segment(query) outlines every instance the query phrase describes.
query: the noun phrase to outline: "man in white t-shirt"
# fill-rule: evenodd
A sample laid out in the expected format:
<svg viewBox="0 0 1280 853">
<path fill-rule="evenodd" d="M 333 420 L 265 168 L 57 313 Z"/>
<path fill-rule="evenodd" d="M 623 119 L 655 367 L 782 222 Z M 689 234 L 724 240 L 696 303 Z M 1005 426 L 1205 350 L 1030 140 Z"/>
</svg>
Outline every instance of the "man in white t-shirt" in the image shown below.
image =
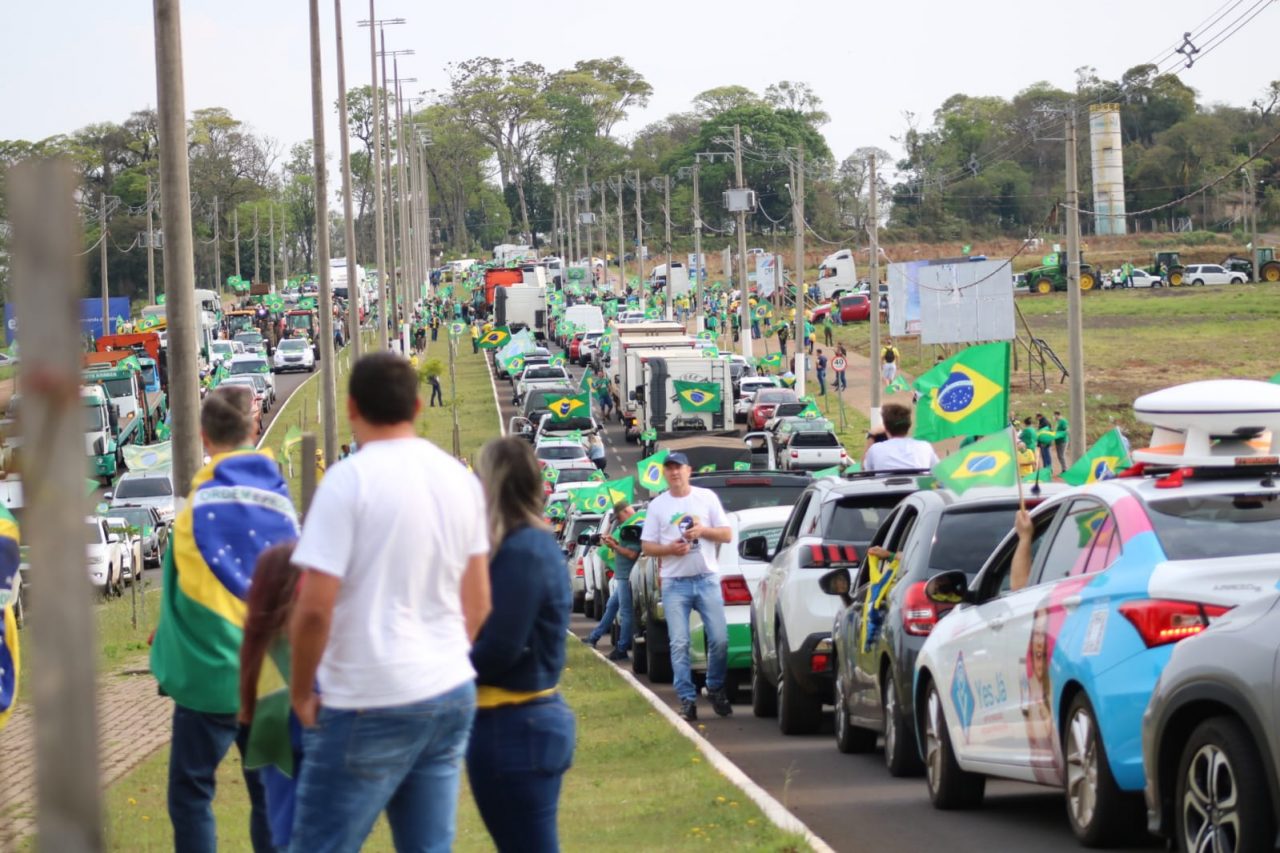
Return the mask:
<svg viewBox="0 0 1280 853">
<path fill-rule="evenodd" d="M 863 469 L 869 471 L 921 469 L 930 469 L 939 461 L 931 443 L 908 437 L 911 427 L 911 411 L 906 406 L 892 403 L 884 405 L 881 416 L 888 439 L 874 443 L 867 449 L 863 462 Z"/>
<path fill-rule="evenodd" d="M 421 408 L 416 373 L 407 361 L 393 353 L 376 353 L 359 360 L 351 371 L 348 414 L 360 451 L 328 469 L 311 505 L 292 561 L 304 570 L 291 625 L 291 699 L 303 728 L 303 754 L 291 847 L 309 852 L 358 850 L 384 808 L 400 849 L 447 850 L 452 846 L 459 779 L 475 708 L 474 672 L 469 661 L 470 646 L 490 608 L 485 504 L 479 482 L 457 461 L 415 434 L 414 420 Z"/>
<path fill-rule="evenodd" d="M 697 720 L 696 693 L 689 664 L 690 612 L 697 610 L 704 623 L 708 656 L 707 691 L 715 712 L 722 717 L 733 713 L 723 686 L 727 670 L 727 630 L 716 555 L 719 546 L 731 542 L 731 530 L 718 496 L 709 490 L 690 486 L 692 469 L 685 453 L 671 452 L 663 463 L 668 490 L 649 502 L 641 535 L 642 554 L 660 558 L 662 598 L 668 629 L 675 690 L 681 701 L 681 716 L 688 721 Z"/>
</svg>

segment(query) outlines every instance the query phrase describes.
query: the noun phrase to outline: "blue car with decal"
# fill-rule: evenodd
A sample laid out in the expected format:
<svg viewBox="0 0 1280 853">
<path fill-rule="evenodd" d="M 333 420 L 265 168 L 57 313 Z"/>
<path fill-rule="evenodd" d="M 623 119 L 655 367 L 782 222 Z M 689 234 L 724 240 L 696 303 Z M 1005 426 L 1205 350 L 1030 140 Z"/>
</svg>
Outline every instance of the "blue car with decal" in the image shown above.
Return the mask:
<svg viewBox="0 0 1280 853">
<path fill-rule="evenodd" d="M 1265 455 L 1216 468 L 1139 465 L 1117 479 L 1092 483 L 1055 496 L 1031 512 L 1029 575 L 1019 589 L 1012 580 L 1019 535 L 1011 531 L 972 581 L 962 572 L 945 572 L 932 578 L 925 592 L 937 602 L 956 605 L 936 626 L 918 655 L 913 693 L 917 730 L 931 798 L 938 808 L 962 808 L 980 805 L 987 775 L 1063 787 L 1072 830 L 1085 845 L 1104 844 L 1144 825 L 1142 718 L 1154 686 L 1177 640 L 1197 634 L 1228 609 L 1275 591 L 1280 574 L 1280 464 Z"/>
</svg>

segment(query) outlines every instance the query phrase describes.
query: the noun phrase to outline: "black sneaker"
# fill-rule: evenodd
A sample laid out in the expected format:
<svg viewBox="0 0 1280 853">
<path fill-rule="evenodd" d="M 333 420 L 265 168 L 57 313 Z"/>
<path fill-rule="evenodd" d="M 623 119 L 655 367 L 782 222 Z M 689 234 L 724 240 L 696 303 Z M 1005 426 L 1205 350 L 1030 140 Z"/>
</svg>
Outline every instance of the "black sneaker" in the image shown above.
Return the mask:
<svg viewBox="0 0 1280 853">
<path fill-rule="evenodd" d="M 580 638 L 582 642 L 587 645 L 594 649 L 597 647 L 598 639 L 592 639 L 590 636 Z"/>
<path fill-rule="evenodd" d="M 723 688 L 708 692 L 708 697 L 713 707 L 714 712 L 719 716 L 724 717 L 732 715 L 733 711 L 731 702 Z"/>
<path fill-rule="evenodd" d="M 607 657 L 608 660 L 616 662 L 629 660 L 629 656 L 626 650 L 614 648 Z"/>
<path fill-rule="evenodd" d="M 689 722 L 695 722 L 697 719 L 697 712 L 696 701 L 692 700 L 686 700 L 682 702 L 679 714 L 685 720 Z"/>
</svg>

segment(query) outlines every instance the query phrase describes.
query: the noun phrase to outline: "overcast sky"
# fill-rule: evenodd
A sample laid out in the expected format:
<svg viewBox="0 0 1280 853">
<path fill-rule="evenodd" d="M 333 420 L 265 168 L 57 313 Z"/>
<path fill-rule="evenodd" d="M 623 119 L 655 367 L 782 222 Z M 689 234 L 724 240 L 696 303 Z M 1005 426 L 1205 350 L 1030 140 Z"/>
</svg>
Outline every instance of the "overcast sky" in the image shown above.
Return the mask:
<svg viewBox="0 0 1280 853">
<path fill-rule="evenodd" d="M 559 0 L 537 3 L 497 0 L 439 3 L 378 0 L 379 18 L 405 17 L 408 24 L 387 28 L 387 48 L 415 50 L 401 61 L 401 76 L 418 78 L 413 90 L 446 88 L 446 64 L 480 55 L 538 61 L 553 71 L 583 58 L 621 55 L 654 86 L 651 102 L 617 130 L 624 136 L 672 112 L 686 110 L 693 95 L 718 85 L 741 84 L 758 91 L 783 78 L 813 85 L 833 118 L 822 130 L 838 159 L 867 144 L 899 152 L 891 137 L 901 134 L 907 110 L 925 119 L 952 93 L 1009 96 L 1039 80 L 1072 89 L 1077 66 L 1093 65 L 1104 78 L 1116 79 L 1127 68 L 1165 55 L 1182 37 L 1222 16 L 1198 41 L 1222 32 L 1261 0 L 1078 0 L 1066 7 L 1015 0 L 902 0 L 886 3 L 651 0 L 641 3 Z M 1 138 L 38 139 L 101 121 L 123 121 L 131 111 L 156 103 L 151 0 L 4 0 L 0 34 Z M 286 147 L 311 133 L 307 3 L 303 0 L 184 0 L 183 7 L 187 111 L 219 105 Z M 1280 25 L 1280 2 L 1269 2 L 1256 18 L 1181 75 L 1206 101 L 1248 105 L 1280 71 L 1274 52 Z M 348 86 L 366 84 L 370 76 L 368 32 L 355 24 L 368 15 L 368 2 L 346 0 L 344 7 Z M 335 99 L 333 2 L 321 0 L 327 105 Z M 329 140 L 336 152 L 336 117 L 330 112 Z"/>
</svg>

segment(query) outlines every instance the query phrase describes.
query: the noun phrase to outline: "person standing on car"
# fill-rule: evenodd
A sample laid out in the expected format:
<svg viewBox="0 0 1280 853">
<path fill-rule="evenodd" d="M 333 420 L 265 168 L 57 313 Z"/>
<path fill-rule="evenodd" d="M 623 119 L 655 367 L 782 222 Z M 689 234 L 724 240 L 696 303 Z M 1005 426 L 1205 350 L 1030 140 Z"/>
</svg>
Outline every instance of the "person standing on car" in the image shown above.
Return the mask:
<svg viewBox="0 0 1280 853">
<path fill-rule="evenodd" d="M 867 450 L 863 460 L 863 469 L 869 471 L 930 469 L 939 461 L 931 443 L 909 437 L 912 422 L 910 409 L 905 405 L 889 403 L 883 406 L 881 415 L 887 439 L 873 443 Z"/>
<path fill-rule="evenodd" d="M 476 465 L 486 494 L 490 540 L 494 547 L 489 567 L 493 609 L 475 641 L 470 660 L 476 672 L 476 712 L 466 756 L 469 784 L 482 818 L 499 852 L 553 853 L 558 850 L 557 811 L 562 779 L 572 762 L 575 742 L 575 718 L 557 688 L 564 665 L 572 595 L 562 553 L 543 520 L 543 487 L 539 465 L 528 442 L 509 437 L 491 441 L 482 448 Z"/>
<path fill-rule="evenodd" d="M 692 467 L 683 452 L 670 452 L 662 465 L 669 490 L 650 501 L 641 535 L 642 554 L 660 558 L 662 601 L 668 626 L 675 690 L 681 701 L 681 716 L 687 721 L 697 720 L 696 690 L 693 684 L 689 659 L 690 613 L 697 610 L 704 624 L 708 656 L 707 691 L 716 715 L 731 716 L 733 708 L 723 688 L 727 669 L 727 630 L 721 588 L 718 579 L 717 546 L 731 542 L 732 532 L 718 496 L 708 489 L 691 486 Z"/>
<path fill-rule="evenodd" d="M 639 545 L 624 545 L 610 533 L 601 536 L 601 543 L 615 553 L 613 576 L 618 585 L 609 598 L 602 618 L 597 626 L 583 641 L 594 648 L 601 638 L 610 631 L 615 618 L 620 618 L 619 640 L 607 658 L 614 662 L 627 660 L 633 637 L 633 617 L 631 589 L 629 579 L 633 567 L 640 554 Z M 622 501 L 614 505 L 614 530 L 620 532 L 624 524 L 636 515 L 636 510 L 628 503 Z"/>
</svg>

